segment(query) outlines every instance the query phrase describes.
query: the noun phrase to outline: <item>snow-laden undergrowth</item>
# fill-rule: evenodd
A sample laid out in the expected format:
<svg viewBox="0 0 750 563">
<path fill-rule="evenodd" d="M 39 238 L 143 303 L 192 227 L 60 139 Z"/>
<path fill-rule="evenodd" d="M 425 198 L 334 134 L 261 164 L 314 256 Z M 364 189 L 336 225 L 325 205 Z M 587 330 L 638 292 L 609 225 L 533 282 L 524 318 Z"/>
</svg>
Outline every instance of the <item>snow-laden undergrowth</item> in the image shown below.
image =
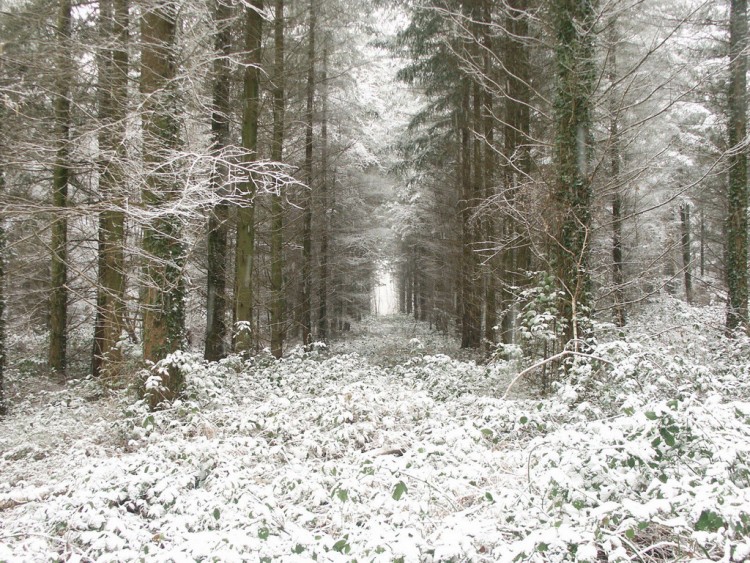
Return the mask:
<svg viewBox="0 0 750 563">
<path fill-rule="evenodd" d="M 18 403 L 0 426 L 0 560 L 193 561 L 563 561 L 741 560 L 750 557 L 750 341 L 726 341 L 721 335 L 720 310 L 692 309 L 671 301 L 657 305 L 616 338 L 604 336 L 593 353 L 602 360 L 582 362 L 552 397 L 500 399 L 522 364 L 501 362 L 485 366 L 440 355 L 430 346 L 440 339 L 425 332 L 398 335 L 394 327 L 418 329 L 394 319 L 388 332 L 351 340 L 363 354 L 296 353 L 278 363 L 264 356 L 247 363 L 235 357 L 209 366 L 191 354 L 173 357 L 188 378 L 185 398 L 154 414 L 123 392 L 104 396 L 93 381 L 81 381 Z M 378 339 L 399 339 L 409 358 L 372 361 Z"/>
</svg>

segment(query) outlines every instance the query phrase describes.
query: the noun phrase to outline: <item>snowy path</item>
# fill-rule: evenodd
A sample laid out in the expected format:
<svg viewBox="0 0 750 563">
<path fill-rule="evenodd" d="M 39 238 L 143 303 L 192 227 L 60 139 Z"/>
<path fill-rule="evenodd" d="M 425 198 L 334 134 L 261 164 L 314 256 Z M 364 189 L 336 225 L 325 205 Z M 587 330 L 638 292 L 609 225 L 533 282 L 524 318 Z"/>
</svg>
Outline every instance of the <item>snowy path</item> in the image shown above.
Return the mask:
<svg viewBox="0 0 750 563">
<path fill-rule="evenodd" d="M 530 561 L 595 560 L 602 551 L 613 561 L 628 560 L 639 550 L 647 561 L 651 544 L 668 544 L 667 559 L 695 559 L 727 549 L 750 551 L 742 531 L 724 532 L 719 523 L 742 522 L 750 501 L 750 487 L 740 487 L 750 454 L 750 406 L 745 402 L 632 402 L 626 415 L 604 416 L 595 406 L 559 395 L 546 400 L 501 400 L 515 367 L 509 365 L 483 366 L 437 353 L 446 340 L 418 325 L 404 335 L 404 318 L 393 317 L 371 322 L 323 355 L 291 355 L 279 363 L 265 357 L 245 364 L 236 357 L 210 366 L 189 355 L 179 360 L 188 380 L 186 399 L 153 414 L 124 393 L 101 396 L 94 382 L 78 382 L 27 401 L 0 423 L 0 561 L 389 561 Z M 710 471 L 711 481 L 692 477 Z"/>
</svg>

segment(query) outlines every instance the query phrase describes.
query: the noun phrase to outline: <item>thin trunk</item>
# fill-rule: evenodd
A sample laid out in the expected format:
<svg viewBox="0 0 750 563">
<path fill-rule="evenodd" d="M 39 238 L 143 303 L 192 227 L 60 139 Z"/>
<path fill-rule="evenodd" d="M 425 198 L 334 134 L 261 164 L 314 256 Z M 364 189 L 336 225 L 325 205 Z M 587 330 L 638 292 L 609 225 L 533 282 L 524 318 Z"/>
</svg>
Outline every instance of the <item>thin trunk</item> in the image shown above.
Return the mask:
<svg viewBox="0 0 750 563">
<path fill-rule="evenodd" d="M 129 58 L 128 53 L 129 31 L 129 0 L 115 0 L 112 6 L 108 0 L 100 2 L 100 15 L 102 31 L 106 40 L 115 45 L 112 50 L 107 49 L 100 57 L 99 80 L 99 110 L 101 125 L 99 136 L 100 151 L 103 156 L 101 160 L 100 186 L 101 198 L 109 207 L 101 212 L 99 223 L 99 261 L 96 320 L 92 372 L 94 376 L 106 375 L 111 377 L 116 375 L 116 366 L 122 358 L 117 346 L 123 329 L 125 286 L 124 256 L 125 218 L 123 210 L 124 204 L 124 181 L 123 162 L 125 155 L 125 124 L 127 113 L 127 89 Z"/>
<path fill-rule="evenodd" d="M 486 89 L 483 94 L 483 106 L 482 125 L 486 145 L 484 155 L 484 199 L 488 201 L 495 197 L 495 165 L 493 93 Z M 493 348 L 496 340 L 497 311 L 496 284 L 496 253 L 492 249 L 486 259 L 487 265 L 485 292 L 485 307 L 484 330 L 485 340 L 489 349 Z M 491 55 L 493 48 L 493 42 L 487 28 L 491 23 L 492 17 L 490 3 L 486 0 L 483 4 L 483 24 L 481 32 L 484 56 L 484 74 L 494 81 L 493 59 Z M 489 245 L 494 243 L 496 236 L 496 225 L 493 213 L 487 213 L 485 220 L 485 244 Z"/>
<path fill-rule="evenodd" d="M 271 197 L 271 289 L 272 296 L 271 311 L 271 350 L 274 357 L 278 358 L 282 356 L 285 333 L 284 326 L 283 249 L 283 212 L 282 187 L 280 183 Z M 274 41 L 275 56 L 274 63 L 273 115 L 272 161 L 282 162 L 283 154 L 285 99 L 284 86 L 284 0 L 275 0 Z"/>
<path fill-rule="evenodd" d="M 460 125 L 461 135 L 461 180 L 460 187 L 462 195 L 461 211 L 462 227 L 462 296 L 463 312 L 461 320 L 462 332 L 461 348 L 477 348 L 481 343 L 481 309 L 478 301 L 477 280 L 477 257 L 474 250 L 475 242 L 475 236 L 472 218 L 472 211 L 475 204 L 475 179 L 472 175 L 472 150 L 473 144 L 470 140 L 471 92 L 470 87 L 467 83 L 464 87 L 462 98 Z"/>
<path fill-rule="evenodd" d="M 327 184 L 328 180 L 328 140 L 327 117 L 328 98 L 327 75 L 327 63 L 328 53 L 326 44 L 323 49 L 323 66 L 321 75 L 322 95 L 321 128 L 321 173 L 319 187 L 321 218 L 319 269 L 319 297 L 318 330 L 317 337 L 319 341 L 326 341 L 328 337 L 328 316 L 327 312 L 328 292 L 328 240 L 329 236 Z"/>
<path fill-rule="evenodd" d="M 690 223 L 690 207 L 688 203 L 684 203 L 680 205 L 681 241 L 685 291 L 686 301 L 691 304 L 693 299 L 692 280 L 691 240 Z"/>
<path fill-rule="evenodd" d="M 255 248 L 255 198 L 257 189 L 253 175 L 247 170 L 246 177 L 241 186 L 244 200 L 237 213 L 237 231 L 235 269 L 235 351 L 243 353 L 250 353 L 253 347 L 254 297 L 253 273 Z M 260 105 L 259 94 L 262 28 L 263 19 L 260 13 L 263 8 L 262 0 L 252 0 L 250 4 L 245 6 L 244 37 L 245 57 L 242 128 L 243 164 L 250 167 L 257 158 L 258 121 Z"/>
<path fill-rule="evenodd" d="M 614 316 L 615 324 L 620 327 L 625 326 L 626 320 L 624 285 L 623 252 L 622 243 L 623 239 L 622 188 L 620 184 L 621 164 L 621 143 L 619 135 L 619 110 L 615 93 L 610 93 L 609 105 L 610 117 L 610 139 L 609 146 L 610 180 L 613 184 L 612 207 L 612 276 L 614 288 Z M 616 21 L 611 21 L 609 37 L 610 43 L 608 77 L 610 84 L 615 84 L 617 77 L 617 47 L 618 37 L 616 25 Z"/>
<path fill-rule="evenodd" d="M 413 273 L 414 267 L 412 254 L 410 249 L 408 249 L 405 279 L 405 314 L 411 314 L 413 310 Z"/>
<path fill-rule="evenodd" d="M 226 355 L 225 344 L 227 336 L 227 298 L 226 294 L 227 280 L 227 268 L 229 208 L 227 203 L 221 201 L 209 211 L 207 239 L 207 285 L 206 330 L 204 356 L 207 361 L 218 361 Z M 224 158 L 224 152 L 229 142 L 230 87 L 231 75 L 229 60 L 231 49 L 230 21 L 232 13 L 231 7 L 223 0 L 216 0 L 214 18 L 216 28 L 214 40 L 215 58 L 213 64 L 213 103 L 211 121 L 212 143 L 212 153 L 216 158 L 211 177 L 211 189 L 213 193 L 221 194 L 225 193 L 228 180 L 228 173 Z"/>
<path fill-rule="evenodd" d="M 705 218 L 704 211 L 705 210 L 701 209 L 700 218 L 700 275 L 702 280 L 705 275 L 705 255 L 706 235 Z"/>
<path fill-rule="evenodd" d="M 6 237 L 4 221 L 0 218 L 0 417 L 6 413 L 6 407 L 4 391 L 5 387 L 4 382 L 5 368 L 7 364 L 6 356 L 7 352 L 5 311 L 6 307 L 6 297 L 5 293 L 6 277 L 6 263 L 5 259 L 6 255 Z M 0 197 L 5 196 L 5 176 L 3 167 L 0 164 Z M 0 100 L 0 122 L 4 113 L 4 104 Z"/>
<path fill-rule="evenodd" d="M 70 156 L 69 152 L 70 134 L 70 82 L 72 78 L 69 45 L 71 33 L 71 0 L 60 0 L 57 23 L 58 53 L 58 64 L 55 88 L 55 100 L 56 158 L 53 173 L 53 187 L 52 192 L 53 206 L 59 211 L 55 216 L 51 231 L 51 285 L 50 308 L 50 335 L 48 365 L 51 370 L 64 375 L 66 368 L 67 321 L 67 219 L 65 215 L 67 204 L 70 173 Z"/>
<path fill-rule="evenodd" d="M 158 216 L 147 221 L 143 226 L 144 274 L 146 285 L 142 290 L 143 320 L 143 359 L 155 363 L 183 346 L 185 319 L 183 266 L 185 261 L 180 219 L 173 214 L 164 211 L 178 197 L 179 169 L 170 164 L 174 153 L 179 147 L 178 99 L 175 56 L 177 8 L 174 4 L 163 2 L 143 14 L 141 22 L 142 51 L 141 56 L 141 91 L 143 95 L 143 158 L 147 176 L 141 196 L 146 208 L 160 211 Z M 183 382 L 179 369 L 161 375 L 161 389 L 145 391 L 152 409 L 164 400 L 172 400 L 180 393 Z"/>
<path fill-rule="evenodd" d="M 304 172 L 307 189 L 303 204 L 303 248 L 301 314 L 302 336 L 303 346 L 308 347 L 311 343 L 312 320 L 311 316 L 312 276 L 312 192 L 313 176 L 313 128 L 315 81 L 315 39 L 316 25 L 315 0 L 310 0 L 309 13 L 308 60 L 306 95 L 306 119 Z"/>
<path fill-rule="evenodd" d="M 728 213 L 727 228 L 727 264 L 726 271 L 728 290 L 728 302 L 726 326 L 729 333 L 740 327 L 747 329 L 748 323 L 748 223 L 747 214 L 748 204 L 747 149 L 743 146 L 747 133 L 747 57 L 748 39 L 747 0 L 730 0 L 730 76 L 728 96 L 729 117 L 728 124 L 729 129 L 728 133 L 730 150 L 729 161 Z"/>
</svg>

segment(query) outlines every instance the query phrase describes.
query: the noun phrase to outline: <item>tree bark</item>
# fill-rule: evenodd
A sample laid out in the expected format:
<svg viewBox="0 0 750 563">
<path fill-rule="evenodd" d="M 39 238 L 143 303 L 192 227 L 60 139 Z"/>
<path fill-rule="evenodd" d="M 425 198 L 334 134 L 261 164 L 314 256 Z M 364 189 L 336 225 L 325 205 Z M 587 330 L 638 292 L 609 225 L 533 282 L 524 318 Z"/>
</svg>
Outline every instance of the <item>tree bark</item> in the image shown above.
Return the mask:
<svg viewBox="0 0 750 563">
<path fill-rule="evenodd" d="M 59 0 L 56 35 L 58 40 L 58 64 L 55 88 L 56 157 L 54 166 L 52 195 L 53 205 L 57 209 L 51 229 L 51 284 L 50 307 L 50 338 L 48 354 L 48 365 L 51 370 L 64 375 L 66 368 L 67 326 L 67 219 L 65 215 L 67 204 L 70 173 L 70 89 L 69 84 L 72 77 L 70 56 L 71 18 L 71 0 Z"/>
<path fill-rule="evenodd" d="M 324 40 L 323 55 L 323 66 L 321 76 L 322 93 L 321 124 L 321 166 L 319 188 L 321 218 L 319 269 L 319 302 L 317 340 L 325 342 L 328 337 L 328 315 L 327 311 L 328 299 L 328 247 L 329 241 L 328 184 L 328 140 L 327 115 L 328 101 L 327 68 L 328 51 L 326 42 Z"/>
<path fill-rule="evenodd" d="M 117 346 L 122 332 L 125 304 L 124 238 L 125 234 L 123 161 L 125 156 L 125 123 L 127 115 L 127 90 L 129 59 L 128 53 L 129 31 L 129 0 L 101 0 L 100 5 L 100 23 L 105 45 L 115 45 L 110 49 L 105 49 L 99 60 L 99 115 L 100 119 L 99 146 L 101 155 L 99 183 L 102 201 L 108 207 L 101 212 L 99 222 L 99 263 L 94 348 L 92 363 L 92 372 L 94 376 L 106 375 L 112 377 L 116 375 L 116 366 L 121 359 L 121 354 Z"/>
<path fill-rule="evenodd" d="M 302 273 L 301 318 L 302 336 L 303 346 L 307 347 L 311 344 L 312 338 L 311 298 L 312 294 L 312 229 L 313 149 L 313 129 L 315 82 L 315 43 L 316 23 L 315 4 L 314 0 L 310 0 L 309 7 L 308 60 L 306 95 L 306 119 L 304 172 L 307 191 L 303 203 L 303 250 Z"/>
<path fill-rule="evenodd" d="M 591 218 L 592 188 L 588 170 L 590 158 L 591 98 L 594 87 L 592 28 L 595 2 L 572 0 L 555 0 L 553 6 L 556 18 L 558 83 L 556 106 L 557 133 L 555 145 L 558 178 L 556 196 L 558 208 L 562 214 L 559 232 L 553 243 L 557 246 L 557 261 L 558 277 L 564 296 L 561 301 L 560 310 L 566 322 L 565 341 L 575 340 L 575 347 L 588 331 L 587 319 L 590 294 L 590 282 L 588 265 L 590 248 L 589 231 Z"/>
<path fill-rule="evenodd" d="M 730 0 L 730 58 L 729 65 L 730 75 L 728 97 L 729 117 L 728 121 L 729 159 L 728 213 L 727 226 L 727 261 L 726 274 L 728 290 L 728 302 L 726 322 L 727 331 L 731 333 L 741 327 L 747 330 L 748 326 L 748 228 L 747 211 L 748 205 L 747 150 L 744 146 L 747 132 L 747 55 L 748 41 L 747 0 Z"/>
<path fill-rule="evenodd" d="M 185 309 L 184 305 L 185 291 L 182 272 L 185 258 L 180 220 L 166 208 L 178 197 L 178 170 L 171 162 L 179 146 L 178 99 L 175 56 L 176 40 L 176 5 L 162 1 L 142 15 L 141 26 L 142 49 L 141 54 L 141 91 L 143 95 L 143 157 L 146 176 L 142 198 L 150 217 L 143 226 L 144 274 L 146 284 L 142 292 L 143 330 L 143 356 L 145 360 L 156 363 L 181 347 L 184 339 Z M 163 376 L 161 390 L 148 395 L 150 407 L 154 408 L 163 400 L 172 400 L 180 393 L 182 380 L 178 370 Z"/>
<path fill-rule="evenodd" d="M 472 221 L 472 211 L 476 203 L 476 179 L 472 174 L 472 168 L 473 144 L 470 140 L 471 96 L 470 85 L 466 84 L 463 91 L 460 113 L 461 147 L 461 183 L 460 187 L 462 195 L 461 209 L 462 229 L 462 302 L 463 306 L 461 319 L 462 333 L 461 348 L 478 348 L 481 343 L 481 309 L 478 298 L 477 283 L 478 266 L 477 257 L 474 246 L 476 241 L 474 221 Z"/>
<path fill-rule="evenodd" d="M 622 188 L 620 184 L 621 166 L 621 142 L 619 134 L 619 110 L 615 94 L 611 91 L 609 101 L 610 123 L 609 159 L 610 163 L 610 179 L 613 183 L 612 200 L 612 279 L 614 287 L 614 319 L 616 326 L 623 327 L 626 323 L 625 296 L 624 291 L 623 238 Z M 617 43 L 619 39 L 617 32 L 617 23 L 614 19 L 610 24 L 610 31 L 609 35 L 610 43 L 608 58 L 609 63 L 608 76 L 610 84 L 614 85 L 617 79 Z"/>
<path fill-rule="evenodd" d="M 227 269 L 229 206 L 226 202 L 220 201 L 209 211 L 207 241 L 207 279 L 206 330 L 204 356 L 207 361 L 218 361 L 226 355 L 225 344 L 227 337 L 227 298 L 226 294 L 227 278 Z M 231 34 L 230 30 L 231 8 L 224 0 L 216 0 L 214 8 L 214 21 L 216 28 L 214 40 L 215 58 L 213 64 L 213 102 L 211 122 L 212 142 L 212 153 L 216 159 L 211 177 L 211 189 L 213 193 L 224 194 L 228 177 L 224 152 L 230 140 L 229 136 L 230 92 L 231 73 L 229 62 L 231 51 Z"/>
<path fill-rule="evenodd" d="M 271 311 L 271 350 L 274 357 L 278 358 L 282 357 L 285 334 L 284 321 L 283 252 L 283 212 L 282 187 L 280 183 L 271 197 L 271 289 L 272 296 Z M 275 0 L 274 39 L 275 56 L 274 63 L 273 118 L 272 161 L 281 162 L 283 157 L 285 99 L 284 48 L 284 0 Z"/>
<path fill-rule="evenodd" d="M 6 306 L 5 283 L 6 285 L 6 237 L 4 221 L 0 219 L 0 417 L 6 413 L 5 393 L 4 395 L 5 385 L 4 376 L 7 363 L 7 338 L 5 314 Z M 5 176 L 4 167 L 0 164 L 0 197 L 5 196 Z M 4 116 L 5 110 L 3 101 L 0 101 L 0 122 Z"/>
<path fill-rule="evenodd" d="M 683 266 L 685 290 L 685 295 L 687 303 L 692 303 L 693 299 L 692 278 L 691 240 L 690 219 L 690 208 L 689 203 L 685 202 L 680 205 L 681 241 Z"/>
<path fill-rule="evenodd" d="M 526 228 L 518 223 L 516 210 L 521 186 L 529 177 L 531 170 L 531 161 L 529 151 L 530 117 L 529 59 L 526 39 L 529 35 L 528 22 L 528 0 L 509 0 L 504 23 L 509 32 L 504 44 L 507 91 L 505 100 L 504 151 L 503 186 L 508 209 L 503 218 L 502 230 L 507 248 L 502 255 L 504 273 L 501 296 L 504 313 L 501 322 L 501 341 L 506 344 L 512 344 L 515 339 L 516 312 L 515 296 L 509 288 L 523 286 L 526 271 L 531 270 L 531 246 Z"/>
<path fill-rule="evenodd" d="M 235 287 L 235 351 L 246 354 L 251 351 L 254 339 L 252 329 L 254 306 L 254 294 L 253 275 L 255 248 L 255 198 L 257 191 L 255 180 L 248 169 L 246 180 L 242 182 L 241 190 L 244 196 L 244 200 L 237 213 L 237 225 Z M 245 8 L 245 57 L 242 129 L 243 164 L 249 167 L 257 158 L 258 119 L 260 106 L 259 91 L 261 55 L 262 25 L 263 19 L 260 13 L 263 8 L 262 0 L 253 0 Z"/>
<path fill-rule="evenodd" d="M 483 196 L 486 201 L 492 200 L 495 195 L 495 168 L 496 164 L 494 140 L 494 124 L 493 95 L 490 89 L 483 89 L 482 126 L 486 145 L 484 153 L 484 173 Z M 486 258 L 486 270 L 484 333 L 485 340 L 489 352 L 494 347 L 496 340 L 497 311 L 496 256 L 494 249 L 490 249 L 489 254 Z M 480 28 L 480 35 L 484 56 L 483 64 L 484 68 L 484 73 L 488 80 L 495 80 L 495 73 L 492 61 L 493 41 L 488 29 L 492 21 L 491 3 L 485 0 L 482 4 L 482 24 Z M 485 229 L 484 237 L 486 246 L 492 243 L 496 240 L 496 221 L 493 213 L 487 213 L 484 221 Z"/>
</svg>

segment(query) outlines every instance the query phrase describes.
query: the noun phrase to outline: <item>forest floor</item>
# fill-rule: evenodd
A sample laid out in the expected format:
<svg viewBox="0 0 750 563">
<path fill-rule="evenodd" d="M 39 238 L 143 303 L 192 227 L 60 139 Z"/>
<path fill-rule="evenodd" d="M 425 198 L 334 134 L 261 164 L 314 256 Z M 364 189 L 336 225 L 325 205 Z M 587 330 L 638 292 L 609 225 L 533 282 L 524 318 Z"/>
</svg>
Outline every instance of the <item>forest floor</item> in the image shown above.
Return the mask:
<svg viewBox="0 0 750 563">
<path fill-rule="evenodd" d="M 171 359 L 187 375 L 187 394 L 166 409 L 152 413 L 127 390 L 111 390 L 88 378 L 59 384 L 10 371 L 9 414 L 0 421 L 0 561 L 607 561 L 747 560 L 750 549 L 750 340 L 723 337 L 721 308 L 693 308 L 666 297 L 632 320 L 625 331 L 602 325 L 591 359 L 582 359 L 545 398 L 525 379 L 503 398 L 516 374 L 538 358 L 488 362 L 459 350 L 456 341 L 404 316 L 366 319 L 343 338 L 306 355 L 294 350 L 281 362 L 262 356 L 246 362 L 236 356 L 210 365 L 188 353 Z"/>
</svg>

